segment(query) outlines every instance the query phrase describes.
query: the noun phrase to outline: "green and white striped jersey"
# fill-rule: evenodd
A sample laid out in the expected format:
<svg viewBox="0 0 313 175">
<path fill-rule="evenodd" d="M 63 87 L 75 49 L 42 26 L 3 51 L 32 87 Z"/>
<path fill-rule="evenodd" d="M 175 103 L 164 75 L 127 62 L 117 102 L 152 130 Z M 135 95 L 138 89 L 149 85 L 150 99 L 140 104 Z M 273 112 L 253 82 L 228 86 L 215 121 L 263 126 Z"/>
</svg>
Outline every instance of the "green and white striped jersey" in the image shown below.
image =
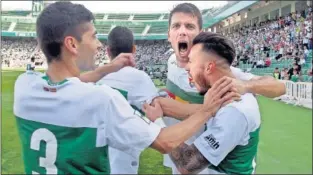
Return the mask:
<svg viewBox="0 0 313 175">
<path fill-rule="evenodd" d="M 49 79 L 45 74 L 29 71 L 19 76 L 15 83 L 14 96 L 14 113 L 16 117 L 17 124 L 22 145 L 22 149 L 26 173 L 51 174 L 106 174 L 110 173 L 108 153 L 108 146 L 118 149 L 135 157 L 144 149 L 148 147 L 156 138 L 160 131 L 160 127 L 152 123 L 147 123 L 128 103 L 120 93 L 105 85 L 99 86 L 89 83 L 84 83 L 75 77 L 70 78 L 58 83 L 51 83 Z"/>
<path fill-rule="evenodd" d="M 203 96 L 200 96 L 196 88 L 189 80 L 189 76 L 186 70 L 177 66 L 177 61 L 174 53 L 168 60 L 168 69 L 166 89 L 171 93 L 171 95 L 175 97 L 174 99 L 181 102 L 186 103 L 203 104 Z M 249 73 L 244 73 L 239 69 L 234 67 L 230 67 L 232 72 L 236 78 L 243 80 L 248 80 L 252 79 L 254 75 Z M 172 168 L 174 174 L 179 174 L 179 173 L 174 164 L 167 154 L 164 157 L 164 165 Z M 205 125 L 195 135 L 188 139 L 185 143 L 189 145 L 195 142 L 197 138 L 198 138 L 203 134 L 205 130 Z M 169 126 L 176 124 L 181 121 L 172 118 L 164 117 L 164 123 Z M 198 174 L 209 174 L 209 171 L 206 169 Z"/>
</svg>

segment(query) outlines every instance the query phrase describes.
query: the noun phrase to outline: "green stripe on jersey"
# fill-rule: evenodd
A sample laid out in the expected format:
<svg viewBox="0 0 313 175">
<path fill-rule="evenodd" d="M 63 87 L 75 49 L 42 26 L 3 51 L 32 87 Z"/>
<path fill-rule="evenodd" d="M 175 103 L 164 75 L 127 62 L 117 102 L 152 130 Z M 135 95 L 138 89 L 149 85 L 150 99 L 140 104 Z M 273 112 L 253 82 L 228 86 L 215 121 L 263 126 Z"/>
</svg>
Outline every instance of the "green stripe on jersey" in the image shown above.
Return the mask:
<svg viewBox="0 0 313 175">
<path fill-rule="evenodd" d="M 181 99 L 190 103 L 197 104 L 202 104 L 204 99 L 204 96 L 202 96 L 198 93 L 194 92 L 187 92 L 182 89 L 171 81 L 172 80 L 167 79 L 166 88 L 168 90 L 176 96 L 180 97 Z"/>
<path fill-rule="evenodd" d="M 111 87 L 114 89 L 118 91 L 123 95 L 126 100 L 128 100 L 128 91 L 127 91 L 120 89 Z M 141 110 L 136 107 L 137 106 L 132 105 L 131 106 L 133 109 L 139 111 L 137 112 L 141 112 L 139 113 L 144 116 L 146 114 Z"/>
<path fill-rule="evenodd" d="M 259 129 L 260 131 L 259 127 L 258 129 L 254 131 L 249 134 L 250 137 L 248 141 L 248 144 L 243 146 L 241 145 L 236 146 L 225 158 L 218 166 L 209 165 L 211 166 L 207 167 L 221 173 L 232 174 L 252 174 L 255 170 L 254 162 L 256 159 L 257 152 L 258 148 L 259 136 Z"/>
<path fill-rule="evenodd" d="M 47 81 L 48 85 L 53 86 L 61 85 L 68 81 L 69 80 L 65 79 L 64 80 L 59 82 L 55 82 L 55 83 L 50 80 L 50 78 L 46 75 L 42 77 L 43 79 Z"/>
<path fill-rule="evenodd" d="M 28 120 L 16 116 L 17 125 L 22 144 L 23 156 L 26 174 L 31 174 L 34 172 L 41 174 L 110 174 L 110 168 L 108 156 L 108 146 L 96 147 L 97 132 L 97 128 L 75 128 L 52 125 Z"/>
<path fill-rule="evenodd" d="M 111 87 L 114 89 L 118 91 L 123 95 L 126 100 L 128 100 L 128 91 L 127 91 L 120 89 Z"/>
</svg>

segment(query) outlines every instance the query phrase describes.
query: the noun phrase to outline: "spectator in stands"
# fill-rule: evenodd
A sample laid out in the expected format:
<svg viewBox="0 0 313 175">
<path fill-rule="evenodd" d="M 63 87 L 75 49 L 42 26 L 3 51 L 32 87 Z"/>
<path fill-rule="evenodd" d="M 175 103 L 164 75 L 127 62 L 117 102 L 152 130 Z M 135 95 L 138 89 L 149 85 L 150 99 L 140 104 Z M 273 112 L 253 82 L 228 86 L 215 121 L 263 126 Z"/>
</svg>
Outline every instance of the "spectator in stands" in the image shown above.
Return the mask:
<svg viewBox="0 0 313 175">
<path fill-rule="evenodd" d="M 292 75 L 290 80 L 294 82 L 298 82 L 299 78 L 299 75 L 297 70 L 295 69 L 293 69 L 293 75 Z"/>
<path fill-rule="evenodd" d="M 308 47 L 304 46 L 304 59 L 307 60 L 308 60 L 309 52 Z"/>
<path fill-rule="evenodd" d="M 289 77 L 290 81 L 295 72 L 296 72 L 298 75 L 301 70 L 299 70 L 299 65 L 296 63 L 294 63 L 292 68 L 290 68 L 288 72 Z"/>
<path fill-rule="evenodd" d="M 263 65 L 265 67 L 271 67 L 276 60 L 282 61 L 281 64 L 285 64 L 289 60 L 295 59 L 300 66 L 300 69 L 307 66 L 307 64 L 312 64 L 310 58 L 312 50 L 312 8 L 308 7 L 303 11 L 297 11 L 294 13 L 271 20 L 269 20 L 253 26 L 244 26 L 236 31 L 226 34 L 230 38 L 231 38 L 236 46 L 237 62 L 233 64 L 239 67 L 241 63 L 253 65 L 248 68 L 255 68 L 258 61 L 264 64 L 259 64 L 259 68 Z M 3 37 L 1 41 L 2 47 L 1 49 L 2 63 L 10 67 L 25 67 L 29 62 L 29 55 L 33 55 L 35 57 L 36 67 L 47 64 L 41 51 L 35 47 L 38 46 L 36 39 L 27 39 L 21 38 L 15 39 Z M 154 67 L 151 65 L 160 64 L 166 65 L 168 57 L 173 53 L 173 51 L 167 40 L 160 40 L 154 41 L 148 40 L 136 41 L 136 62 L 138 67 Z M 102 47 L 96 57 L 96 62 L 98 65 L 103 64 L 109 59 L 106 52 L 106 47 Z M 154 72 L 155 68 L 150 68 L 148 72 Z M 266 59 L 270 57 L 271 62 L 270 66 L 268 66 L 269 61 Z M 106 45 L 105 40 L 102 45 Z"/>
<path fill-rule="evenodd" d="M 259 68 L 263 68 L 264 66 L 264 62 L 261 58 L 260 60 L 258 60 L 256 67 Z"/>
<path fill-rule="evenodd" d="M 282 81 L 283 80 L 289 80 L 288 69 L 289 68 L 284 68 L 284 70 L 283 68 L 280 74 L 281 76 Z"/>
<path fill-rule="evenodd" d="M 274 78 L 279 80 L 280 78 L 281 80 L 281 75 L 279 71 L 279 69 L 277 66 L 274 71 L 273 76 Z"/>
<path fill-rule="evenodd" d="M 306 60 L 305 62 L 305 56 L 303 55 L 301 55 L 299 62 L 299 64 L 300 66 L 304 64 L 305 64 Z"/>
<path fill-rule="evenodd" d="M 267 53 L 267 57 L 265 61 L 265 67 L 270 67 L 271 63 L 271 60 L 269 56 L 269 53 Z"/>
</svg>

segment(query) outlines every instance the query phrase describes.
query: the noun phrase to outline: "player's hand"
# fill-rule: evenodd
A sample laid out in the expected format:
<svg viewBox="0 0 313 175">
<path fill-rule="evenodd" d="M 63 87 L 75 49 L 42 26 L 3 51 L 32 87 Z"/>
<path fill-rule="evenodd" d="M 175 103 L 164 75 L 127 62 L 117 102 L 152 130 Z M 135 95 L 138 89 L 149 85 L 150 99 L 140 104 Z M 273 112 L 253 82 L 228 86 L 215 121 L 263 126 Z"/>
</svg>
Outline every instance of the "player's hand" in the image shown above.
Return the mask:
<svg viewBox="0 0 313 175">
<path fill-rule="evenodd" d="M 152 105 L 150 105 L 146 103 L 143 106 L 143 110 L 145 113 L 147 118 L 148 118 L 153 122 L 159 118 L 163 116 L 163 111 L 161 107 L 161 106 L 157 100 L 154 100 L 154 104 Z"/>
<path fill-rule="evenodd" d="M 118 70 L 119 70 L 124 67 L 129 66 L 133 67 L 135 66 L 135 62 L 134 57 L 132 53 L 122 53 L 117 56 L 117 57 L 112 60 L 111 64 Z"/>
<path fill-rule="evenodd" d="M 232 79 L 231 79 L 227 77 L 223 77 L 216 82 L 214 84 L 208 91 L 205 95 L 204 100 L 203 110 L 207 112 L 210 112 L 214 117 L 216 113 L 221 107 L 222 106 L 224 106 L 236 100 L 240 100 L 240 95 L 232 82 Z"/>
<path fill-rule="evenodd" d="M 228 77 L 228 78 L 232 80 L 233 87 L 235 87 L 239 94 L 240 93 L 242 95 L 248 92 L 247 83 L 247 82 L 237 79 Z"/>
</svg>

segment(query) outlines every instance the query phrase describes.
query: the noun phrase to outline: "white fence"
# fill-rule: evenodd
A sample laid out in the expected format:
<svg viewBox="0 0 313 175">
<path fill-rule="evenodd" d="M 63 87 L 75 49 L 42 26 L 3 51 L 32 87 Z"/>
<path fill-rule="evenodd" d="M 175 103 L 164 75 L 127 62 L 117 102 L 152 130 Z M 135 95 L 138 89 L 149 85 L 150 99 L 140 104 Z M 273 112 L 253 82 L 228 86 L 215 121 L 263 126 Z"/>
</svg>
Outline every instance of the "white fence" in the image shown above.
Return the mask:
<svg viewBox="0 0 313 175">
<path fill-rule="evenodd" d="M 302 82 L 297 82 L 295 83 L 291 81 L 282 81 L 285 83 L 286 87 L 286 94 L 280 97 L 280 99 L 288 104 L 292 104 L 306 107 L 312 109 L 312 83 Z"/>
</svg>

